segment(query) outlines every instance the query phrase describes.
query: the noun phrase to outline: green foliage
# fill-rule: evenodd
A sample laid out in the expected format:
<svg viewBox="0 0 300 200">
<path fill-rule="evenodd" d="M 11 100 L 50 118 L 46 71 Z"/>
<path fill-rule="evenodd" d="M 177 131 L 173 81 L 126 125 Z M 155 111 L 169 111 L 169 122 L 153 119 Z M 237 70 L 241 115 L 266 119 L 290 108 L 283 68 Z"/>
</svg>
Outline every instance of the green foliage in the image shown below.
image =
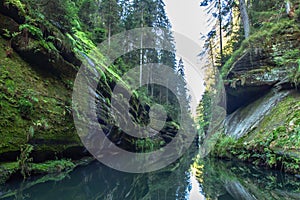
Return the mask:
<svg viewBox="0 0 300 200">
<path fill-rule="evenodd" d="M 154 140 L 150 138 L 146 138 L 144 139 L 140 139 L 136 141 L 136 145 L 135 143 L 137 149 L 144 153 L 149 152 L 155 151 L 154 150 L 159 148 L 165 144 L 166 143 L 162 140 Z"/>
<path fill-rule="evenodd" d="M 297 73 L 291 74 L 291 80 L 296 86 L 296 88 L 299 88 L 300 80 L 300 59 L 297 60 L 298 68 L 296 72 Z"/>
<path fill-rule="evenodd" d="M 197 116 L 196 120 L 197 122 L 199 134 L 201 138 L 204 138 L 209 128 L 210 122 L 211 122 L 212 112 L 212 92 L 206 90 L 202 96 L 202 98 L 197 108 Z"/>
<path fill-rule="evenodd" d="M 9 30 L 4 28 L 3 30 L 4 32 L 3 36 L 9 39 L 10 40 L 6 48 L 6 51 L 12 51 L 11 43 L 12 39 L 13 39 L 20 34 L 22 33 L 20 32 L 15 32 L 11 33 Z"/>
<path fill-rule="evenodd" d="M 84 0 L 80 3 L 79 7 L 78 16 L 80 19 L 84 27 L 86 27 L 87 30 L 92 30 L 100 26 L 101 24 L 100 17 L 99 15 L 97 2 L 93 0 Z"/>
<path fill-rule="evenodd" d="M 95 28 L 93 31 L 93 40 L 95 43 L 99 43 L 103 42 L 106 38 L 107 31 L 105 30 L 107 29 L 99 28 Z"/>
<path fill-rule="evenodd" d="M 19 26 L 19 30 L 22 31 L 26 29 L 27 30 L 28 30 L 30 34 L 38 39 L 42 39 L 43 38 L 43 34 L 41 30 L 39 30 L 41 29 L 33 25 L 25 23 L 26 24 L 23 24 Z"/>
<path fill-rule="evenodd" d="M 33 105 L 29 100 L 25 98 L 21 98 L 18 102 L 19 110 L 20 113 L 23 118 L 30 119 L 30 117 L 33 111 Z"/>
<path fill-rule="evenodd" d="M 17 160 L 19 168 L 21 171 L 22 176 L 23 176 L 25 180 L 25 178 L 30 175 L 30 163 L 32 160 L 32 158 L 30 158 L 30 155 L 33 150 L 33 146 L 29 144 L 24 144 L 26 145 L 21 145 L 20 154 L 19 158 Z"/>
<path fill-rule="evenodd" d="M 28 142 L 31 138 L 35 137 L 34 136 L 35 131 L 33 126 L 30 126 L 28 132 L 27 136 L 27 140 Z"/>
<path fill-rule="evenodd" d="M 19 14 L 25 15 L 26 14 L 25 9 L 25 4 L 24 4 L 19 0 L 5 0 L 4 3 L 6 6 L 12 6 L 16 7 L 19 11 Z"/>
<path fill-rule="evenodd" d="M 15 92 L 15 84 L 13 80 L 9 79 L 8 78 L 5 82 L 5 85 L 7 89 L 8 93 L 12 94 L 12 96 Z"/>
<path fill-rule="evenodd" d="M 47 130 L 51 127 L 50 126 L 47 119 L 43 118 L 38 120 L 34 122 L 33 121 L 34 126 L 39 130 Z"/>
<path fill-rule="evenodd" d="M 32 163 L 31 166 L 31 171 L 36 174 L 41 174 L 56 173 L 69 170 L 74 168 L 75 166 L 75 165 L 71 160 L 63 159 L 61 160 L 56 160 L 48 161 L 44 163 Z"/>
<path fill-rule="evenodd" d="M 88 55 L 97 48 L 95 44 L 103 41 L 108 33 L 113 34 L 119 31 L 124 22 L 140 25 L 140 6 L 134 10 L 129 9 L 136 17 L 134 22 L 127 18 L 120 19 L 121 10 L 118 1 L 111 0 L 98 2 L 93 0 L 58 0 L 54 1 L 44 0 L 24 0 L 26 7 L 26 23 L 20 25 L 19 30 L 22 34 L 23 42 L 28 43 L 26 48 L 35 50 L 35 52 L 48 50 L 51 57 L 60 55 L 57 49 L 68 50 L 62 38 L 56 36 L 66 35 L 70 42 L 72 52 L 66 51 L 67 55 L 74 53 L 80 56 L 84 54 L 91 57 L 96 64 L 105 68 L 105 70 L 99 68 L 103 82 L 103 88 L 109 95 L 111 86 L 120 81 L 126 89 L 130 90 L 129 84 L 125 83 L 121 77 L 135 63 L 130 60 L 128 64 L 119 59 L 118 66 L 104 66 L 105 58 L 98 50 L 93 56 Z M 44 71 L 42 67 L 35 71 L 16 55 L 16 59 L 9 61 L 1 59 L 0 64 L 15 67 L 9 68 L 8 75 L 14 74 L 13 79 L 8 78 L 3 83 L 5 93 L 2 98 L 6 100 L 0 103 L 1 111 L 13 111 L 10 116 L 5 115 L 2 122 L 10 121 L 11 118 L 16 118 L 16 122 L 8 124 L 14 126 L 12 131 L 3 133 L 5 137 L 5 144 L 0 146 L 1 153 L 12 151 L 33 138 L 43 138 L 43 140 L 54 140 L 59 139 L 80 145 L 77 135 L 74 136 L 74 125 L 65 114 L 70 111 L 70 104 L 65 105 L 71 95 L 69 90 L 74 86 L 62 77 L 52 77 Z M 70 161 L 46 163 L 42 165 L 29 164 L 31 161 L 30 154 L 33 149 L 29 144 L 21 146 L 21 154 L 17 161 L 24 177 L 28 176 L 31 168 L 41 172 L 46 171 L 48 167 L 57 169 L 74 167 Z M 162 0 L 151 4 L 151 12 L 145 9 L 145 24 L 153 26 L 170 26 L 164 12 Z M 160 140 L 154 141 L 148 139 L 139 141 L 136 145 L 144 151 L 149 151 L 158 146 L 163 145 L 164 141 Z M 69 147 L 64 144 L 53 147 L 49 145 L 35 145 L 35 151 L 42 151 L 59 152 Z M 146 100 L 137 108 L 145 112 L 144 107 L 154 100 L 147 96 L 147 92 L 141 93 L 135 91 L 136 96 L 141 96 Z M 163 57 L 164 61 L 171 63 L 175 61 L 174 55 L 165 53 Z M 24 8 L 20 1 L 14 0 L 8 0 L 10 5 L 15 5 L 19 8 Z M 148 61 L 155 60 L 159 56 L 144 54 Z M 172 108 L 172 103 L 168 103 L 168 111 L 173 113 L 176 108 Z M 19 134 L 16 139 L 11 137 L 11 132 L 26 134 Z M 106 105 L 110 105 L 110 98 L 108 94 L 105 98 Z M 10 102 L 9 92 L 18 100 Z M 12 33 L 6 32 L 7 37 L 12 38 Z M 99 3 L 101 3 L 101 12 L 99 12 Z M 2 132 L 4 125 L 0 126 Z M 40 112 L 32 112 L 36 109 Z M 0 83 L 1 92 L 2 87 Z"/>
<path fill-rule="evenodd" d="M 251 49 L 255 48 L 259 48 L 265 50 L 272 49 L 274 52 L 274 62 L 278 64 L 279 66 L 286 65 L 290 63 L 295 63 L 299 56 L 300 51 L 297 49 L 289 49 L 289 47 L 279 46 L 277 48 L 276 44 L 278 43 L 281 45 L 280 41 L 285 41 L 285 38 L 280 38 L 284 35 L 289 35 L 295 32 L 300 32 L 298 25 L 292 20 L 287 19 L 283 18 L 278 21 L 274 22 L 270 22 L 263 24 L 261 28 L 257 30 L 247 39 L 242 42 L 240 48 L 233 52 L 233 53 L 223 66 L 221 70 L 222 77 L 225 79 L 229 71 L 235 62 L 244 55 L 247 51 L 251 51 Z"/>
<path fill-rule="evenodd" d="M 214 154 L 215 154 L 221 157 L 228 157 L 232 156 L 230 154 L 234 152 L 234 148 L 236 144 L 236 140 L 230 136 L 220 135 L 222 136 L 218 138 L 217 144 L 214 149 Z"/>
<path fill-rule="evenodd" d="M 300 155 L 293 153 L 299 151 L 300 141 L 300 121 L 299 119 L 300 113 L 298 109 L 293 116 L 289 117 L 286 122 L 285 126 L 280 126 L 272 131 L 268 132 L 261 132 L 257 134 L 250 141 L 246 136 L 237 140 L 229 136 L 224 135 L 224 134 L 219 137 L 215 147 L 212 152 L 212 155 L 219 157 L 235 158 L 235 157 L 241 160 L 247 161 L 257 165 L 261 165 L 286 171 L 287 172 L 297 173 L 300 168 Z"/>
</svg>

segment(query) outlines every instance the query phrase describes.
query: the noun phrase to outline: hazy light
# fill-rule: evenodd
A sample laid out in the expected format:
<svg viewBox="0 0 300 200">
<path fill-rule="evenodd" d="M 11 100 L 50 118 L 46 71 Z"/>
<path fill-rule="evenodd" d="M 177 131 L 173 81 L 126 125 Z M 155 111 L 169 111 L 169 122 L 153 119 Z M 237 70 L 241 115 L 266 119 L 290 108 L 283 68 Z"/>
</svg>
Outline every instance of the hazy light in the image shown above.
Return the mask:
<svg viewBox="0 0 300 200">
<path fill-rule="evenodd" d="M 201 41 L 201 33 L 206 35 L 208 29 L 206 25 L 207 19 L 204 9 L 200 5 L 199 0 L 164 0 L 166 7 L 166 11 L 169 18 L 171 22 L 173 31 L 180 33 L 188 37 L 195 42 L 199 44 L 200 47 L 203 46 L 203 41 Z M 189 49 L 192 53 L 189 58 L 184 58 L 185 72 L 188 85 L 198 92 L 194 95 L 198 102 L 191 102 L 192 107 L 192 111 L 195 111 L 195 105 L 197 105 L 200 100 L 205 88 L 203 79 L 205 77 L 204 72 L 202 77 L 200 77 L 194 72 L 202 69 L 196 69 L 188 64 L 191 59 L 196 59 L 199 64 L 198 68 L 201 68 L 201 62 L 197 55 L 201 52 L 201 48 L 198 49 Z M 176 49 L 179 49 L 183 47 L 180 42 L 175 36 L 176 45 Z M 180 50 L 185 52 L 185 49 Z"/>
</svg>

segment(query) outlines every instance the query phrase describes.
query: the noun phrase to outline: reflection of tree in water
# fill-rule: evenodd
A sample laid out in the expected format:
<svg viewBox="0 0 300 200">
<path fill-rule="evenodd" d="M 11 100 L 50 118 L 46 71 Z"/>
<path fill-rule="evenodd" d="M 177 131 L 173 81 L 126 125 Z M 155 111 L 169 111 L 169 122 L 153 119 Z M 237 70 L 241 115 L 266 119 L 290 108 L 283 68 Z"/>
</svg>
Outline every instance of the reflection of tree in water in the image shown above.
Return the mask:
<svg viewBox="0 0 300 200">
<path fill-rule="evenodd" d="M 158 172 L 153 172 L 148 174 L 148 184 L 149 190 L 146 196 L 143 197 L 143 200 L 154 199 L 164 199 L 168 200 L 181 199 L 186 199 L 187 193 L 188 193 L 187 189 L 188 189 L 190 183 L 189 176 L 190 167 L 192 163 L 191 161 L 195 154 L 195 150 L 191 150 L 188 152 L 175 163 L 162 170 Z"/>
<path fill-rule="evenodd" d="M 186 173 L 190 170 L 191 161 L 195 154 L 190 152 L 196 152 L 191 150 L 177 161 L 169 166 L 159 171 L 145 174 L 132 174 L 116 171 L 101 164 L 96 162 L 87 166 L 78 168 L 68 175 L 58 178 L 52 177 L 42 178 L 35 180 L 32 179 L 21 184 L 12 185 L 6 189 L 0 189 L 11 197 L 22 194 L 23 199 L 37 199 L 50 200 L 59 198 L 60 199 L 71 199 L 75 200 L 80 199 L 88 199 L 111 200 L 117 199 L 128 200 L 168 199 L 172 200 L 177 199 L 185 199 L 189 182 L 189 173 Z"/>
<path fill-rule="evenodd" d="M 194 164 L 195 174 L 207 199 L 279 199 L 299 199 L 300 193 L 300 180 L 295 177 L 275 171 L 266 170 L 250 165 L 226 161 L 206 160 L 196 159 Z"/>
<path fill-rule="evenodd" d="M 116 199 L 129 200 L 152 200 L 161 199 L 165 200 L 186 199 L 191 195 L 192 190 L 203 193 L 207 199 L 255 199 L 299 199 L 300 193 L 300 181 L 295 177 L 274 171 L 269 171 L 250 165 L 245 165 L 240 163 L 203 159 L 199 155 L 195 156 L 195 149 L 188 152 L 176 162 L 162 170 L 155 172 L 143 174 L 132 174 L 116 171 L 101 164 L 96 162 L 90 165 L 83 167 L 77 169 L 68 175 L 66 174 L 54 175 L 34 180 L 32 179 L 21 184 L 12 185 L 1 189 L 2 193 L 11 197 L 26 199 L 41 199 L 45 200 L 60 199 L 91 199 L 112 200 Z M 199 183 L 199 188 L 193 188 L 196 186 L 192 184 L 191 175 L 196 178 Z"/>
</svg>

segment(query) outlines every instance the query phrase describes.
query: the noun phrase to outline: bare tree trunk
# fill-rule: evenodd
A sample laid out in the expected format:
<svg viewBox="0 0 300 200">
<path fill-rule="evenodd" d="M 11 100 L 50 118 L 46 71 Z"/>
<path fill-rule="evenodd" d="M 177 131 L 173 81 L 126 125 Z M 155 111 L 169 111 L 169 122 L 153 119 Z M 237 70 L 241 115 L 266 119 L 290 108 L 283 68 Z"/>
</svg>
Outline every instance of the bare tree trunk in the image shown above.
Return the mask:
<svg viewBox="0 0 300 200">
<path fill-rule="evenodd" d="M 143 32 L 141 32 L 141 36 L 140 49 L 140 88 L 142 85 L 142 80 L 143 66 L 142 67 L 143 63 L 143 48 L 142 50 L 143 46 Z M 141 27 L 142 29 L 144 25 L 143 24 L 143 11 L 142 9 L 141 20 Z"/>
<path fill-rule="evenodd" d="M 212 65 L 213 68 L 215 68 L 215 63 L 214 59 L 213 48 L 211 39 L 210 38 L 209 43 L 210 53 Z"/>
<path fill-rule="evenodd" d="M 244 29 L 245 38 L 248 38 L 250 35 L 250 26 L 249 17 L 247 12 L 247 8 L 246 5 L 245 0 L 239 0 L 239 8 L 241 15 L 242 22 Z"/>
<path fill-rule="evenodd" d="M 111 23 L 109 23 L 108 32 L 108 46 L 110 50 L 111 42 Z"/>
<path fill-rule="evenodd" d="M 287 16 L 289 14 L 291 10 L 291 6 L 290 1 L 287 0 L 286 3 L 286 10 Z"/>
<path fill-rule="evenodd" d="M 166 94 L 166 103 L 169 104 L 169 90 L 168 92 L 169 88 L 168 90 L 169 86 L 169 81 L 167 80 Z"/>
<path fill-rule="evenodd" d="M 222 6 L 221 2 L 222 4 L 221 0 L 219 0 L 218 4 L 219 16 L 219 29 L 220 45 L 220 53 L 221 65 L 223 65 L 223 43 L 222 28 Z"/>
</svg>

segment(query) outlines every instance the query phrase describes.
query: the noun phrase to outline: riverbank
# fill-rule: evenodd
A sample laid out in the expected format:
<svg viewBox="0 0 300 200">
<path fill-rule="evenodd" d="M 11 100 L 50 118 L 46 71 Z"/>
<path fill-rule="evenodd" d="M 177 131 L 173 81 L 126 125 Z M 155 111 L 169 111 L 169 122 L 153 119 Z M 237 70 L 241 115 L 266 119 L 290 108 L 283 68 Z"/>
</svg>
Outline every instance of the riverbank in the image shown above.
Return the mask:
<svg viewBox="0 0 300 200">
<path fill-rule="evenodd" d="M 26 165 L 26 169 L 20 167 L 20 163 L 18 162 L 14 162 L 0 163 L 0 185 L 2 185 L 12 180 L 12 179 L 17 180 L 21 180 L 30 176 L 33 177 L 42 176 L 44 181 L 47 181 L 46 177 L 48 176 L 51 177 L 51 174 L 54 175 L 66 176 L 68 174 L 78 167 L 87 165 L 94 161 L 94 158 L 90 157 L 85 157 L 78 160 L 63 159 L 57 160 L 49 160 L 45 162 L 35 163 L 29 163 Z"/>
<path fill-rule="evenodd" d="M 44 178 L 33 177 L 23 182 L 17 181 L 11 182 L 0 188 L 0 199 L 9 199 L 15 197 L 25 197 L 29 196 L 32 199 L 67 199 L 71 197 L 83 199 L 114 199 L 135 200 L 158 199 L 195 199 L 206 198 L 219 199 L 223 198 L 230 199 L 266 199 L 290 200 L 299 198 L 299 179 L 290 175 L 273 170 L 266 170 L 263 168 L 239 162 L 225 161 L 209 159 L 202 159 L 195 154 L 189 156 L 185 154 L 182 158 L 169 167 L 155 172 L 140 174 L 133 174 L 117 171 L 101 164 L 98 162 L 93 162 L 86 166 L 78 167 L 66 176 L 66 174 L 56 174 L 47 176 Z"/>
<path fill-rule="evenodd" d="M 54 1 L 37 4 L 33 1 L 11 0 L 0 0 L 0 131 L 1 135 L 0 148 L 0 158 L 1 182 L 3 183 L 16 174 L 26 177 L 41 173 L 67 171 L 77 166 L 76 161 L 91 155 L 83 145 L 74 124 L 74 115 L 81 122 L 87 124 L 92 123 L 89 117 L 72 106 L 72 95 L 76 74 L 84 62 L 91 73 L 99 73 L 98 88 L 94 91 L 94 97 L 97 105 L 96 112 L 98 121 L 104 133 L 114 145 L 129 151 L 136 152 L 151 151 L 167 144 L 176 134 L 180 128 L 177 118 L 178 105 L 170 106 L 170 100 L 175 101 L 174 96 L 161 94 L 163 90 L 155 86 L 152 90 L 157 96 L 149 95 L 149 88 L 145 87 L 131 92 L 130 80 L 126 81 L 121 78 L 124 74 L 135 65 L 133 55 L 118 58 L 114 63 L 107 63 L 108 58 L 104 56 L 106 49 L 98 49 L 96 45 L 106 40 L 106 29 L 101 26 L 93 18 L 91 23 L 96 23 L 92 26 L 84 21 L 92 16 L 88 6 L 100 6 L 95 2 Z M 122 92 L 131 94 L 129 113 L 130 119 L 139 124 L 145 125 L 149 123 L 149 111 L 154 102 L 154 98 L 161 98 L 160 103 L 164 102 L 167 113 L 166 123 L 162 130 L 151 139 L 143 139 L 132 137 L 115 125 L 111 104 L 113 90 L 117 83 L 121 83 Z M 117 98 L 124 107 L 123 100 L 127 102 L 126 95 L 120 94 Z M 101 18 L 96 8 L 93 14 L 98 16 L 97 21 Z M 95 142 L 96 148 L 100 145 Z M 83 13 L 80 9 L 88 11 Z"/>
<path fill-rule="evenodd" d="M 227 106 L 226 104 L 227 116 L 223 126 L 219 130 L 219 134 L 216 134 L 213 139 L 216 144 L 210 155 L 219 158 L 236 159 L 254 164 L 295 174 L 300 174 L 300 93 L 299 89 L 300 79 L 300 53 L 299 48 L 300 44 L 299 37 L 300 32 L 299 23 L 296 19 L 290 19 L 283 15 L 275 22 L 264 23 L 260 28 L 254 31 L 250 37 L 242 42 L 241 46 L 231 57 L 222 68 L 222 73 L 227 99 Z M 268 13 L 271 15 L 276 15 L 276 13 Z"/>
</svg>

